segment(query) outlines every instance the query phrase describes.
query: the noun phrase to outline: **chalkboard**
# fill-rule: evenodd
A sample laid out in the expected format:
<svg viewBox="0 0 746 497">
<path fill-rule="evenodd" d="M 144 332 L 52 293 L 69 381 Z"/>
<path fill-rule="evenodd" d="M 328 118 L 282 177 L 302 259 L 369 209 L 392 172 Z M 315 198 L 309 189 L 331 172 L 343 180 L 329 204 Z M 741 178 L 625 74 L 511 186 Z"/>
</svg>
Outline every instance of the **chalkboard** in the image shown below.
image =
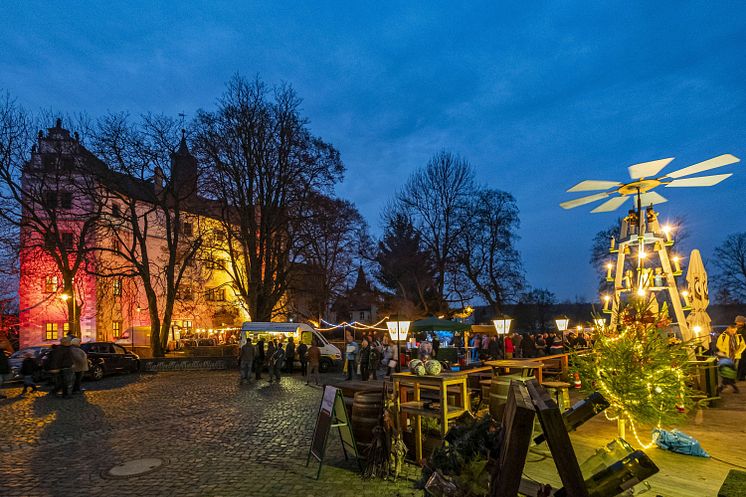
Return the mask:
<svg viewBox="0 0 746 497">
<path fill-rule="evenodd" d="M 331 428 L 337 428 L 346 460 L 348 457 L 347 452 L 348 448 L 360 465 L 358 453 L 342 393 L 337 387 L 326 385 L 324 389 L 307 460 L 307 467 L 312 457 L 319 462 L 316 478 L 320 478 L 328 438 Z"/>
</svg>

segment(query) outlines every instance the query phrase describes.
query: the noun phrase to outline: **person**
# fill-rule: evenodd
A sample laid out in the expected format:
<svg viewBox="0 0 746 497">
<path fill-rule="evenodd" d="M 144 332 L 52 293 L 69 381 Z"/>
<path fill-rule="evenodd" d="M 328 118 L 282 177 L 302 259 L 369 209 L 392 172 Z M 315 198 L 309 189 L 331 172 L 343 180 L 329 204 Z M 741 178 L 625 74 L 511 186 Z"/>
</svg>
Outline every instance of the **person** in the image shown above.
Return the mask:
<svg viewBox="0 0 746 497">
<path fill-rule="evenodd" d="M 379 351 L 379 348 L 371 346 L 371 349 L 369 361 L 369 371 L 372 376 L 373 380 L 377 380 L 377 370 L 380 364 L 381 355 Z"/>
<path fill-rule="evenodd" d="M 265 361 L 264 339 L 260 339 L 257 343 L 255 349 L 255 359 L 253 365 L 255 372 L 255 379 L 260 381 L 263 367 L 264 367 Z"/>
<path fill-rule="evenodd" d="M 581 349 L 589 348 L 588 347 L 588 343 L 584 332 L 580 332 L 577 338 L 576 347 L 576 348 Z"/>
<path fill-rule="evenodd" d="M 23 388 L 21 394 L 22 397 L 26 392 L 30 387 L 32 393 L 36 392 L 38 388 L 34 380 L 34 375 L 39 367 L 33 357 L 33 353 L 29 351 L 25 353 L 23 361 L 21 365 L 20 372 L 23 378 Z"/>
<path fill-rule="evenodd" d="M 499 342 L 496 336 L 492 336 L 489 343 L 488 352 L 491 359 L 495 360 L 501 358 L 501 350 Z"/>
<path fill-rule="evenodd" d="M 522 353 L 522 358 L 535 358 L 537 355 L 536 345 L 534 341 L 534 337 L 528 333 L 521 341 L 520 346 Z"/>
<path fill-rule="evenodd" d="M 74 374 L 74 381 L 72 389 L 72 393 L 79 393 L 85 391 L 81 386 L 81 382 L 85 372 L 89 370 L 88 358 L 86 352 L 80 348 L 81 340 L 76 337 L 71 340 L 70 352 L 72 356 L 73 362 L 72 370 Z"/>
<path fill-rule="evenodd" d="M 251 337 L 247 337 L 246 343 L 241 347 L 239 355 L 240 383 L 251 380 L 251 374 L 256 353 Z"/>
<path fill-rule="evenodd" d="M 514 354 L 514 346 L 513 341 L 511 336 L 505 336 L 504 341 L 505 359 L 512 359 Z"/>
<path fill-rule="evenodd" d="M 384 337 L 382 348 L 382 356 L 381 365 L 386 368 L 387 368 L 386 375 L 390 377 L 391 371 L 390 361 L 394 360 L 393 359 L 394 353 L 394 348 L 390 341 L 388 337 Z"/>
<path fill-rule="evenodd" d="M 4 383 L 10 376 L 10 365 L 6 353 L 4 349 L 0 349 L 0 388 Z M 5 399 L 8 397 L 4 394 L 0 394 L 0 399 Z"/>
<path fill-rule="evenodd" d="M 312 341 L 311 347 L 308 350 L 308 363 L 310 370 L 306 378 L 306 385 L 309 385 L 310 377 L 313 376 L 317 387 L 320 383 L 320 378 L 319 374 L 321 355 L 321 351 L 317 344 L 315 337 Z"/>
<path fill-rule="evenodd" d="M 746 343 L 746 317 L 739 315 L 734 320 L 736 328 L 736 333 L 740 335 L 744 343 Z M 740 360 L 737 372 L 737 380 L 742 381 L 746 380 L 746 360 Z"/>
<path fill-rule="evenodd" d="M 481 340 L 478 334 L 475 334 L 469 342 L 471 348 L 470 355 L 470 362 L 477 362 L 479 358 L 479 345 L 481 344 Z"/>
<path fill-rule="evenodd" d="M 368 381 L 369 377 L 370 369 L 370 361 L 371 349 L 370 344 L 367 339 L 364 338 L 361 343 L 362 346 L 359 353 L 360 373 L 362 381 Z"/>
<path fill-rule="evenodd" d="M 535 340 L 536 353 L 536 357 L 542 357 L 547 355 L 546 348 L 546 343 L 543 334 L 537 332 Z"/>
<path fill-rule="evenodd" d="M 293 374 L 295 355 L 295 351 L 294 338 L 289 336 L 287 345 L 286 346 L 285 353 L 286 373 Z"/>
<path fill-rule="evenodd" d="M 280 373 L 284 366 L 285 360 L 285 351 L 281 345 L 279 345 L 275 348 L 274 352 L 270 358 L 270 367 L 269 376 L 270 374 L 269 382 L 272 383 L 274 378 L 279 384 L 281 378 Z"/>
<path fill-rule="evenodd" d="M 359 350 L 359 346 L 352 335 L 348 332 L 346 336 L 347 345 L 345 351 L 346 355 L 347 367 L 347 381 L 351 381 L 353 378 L 354 369 L 356 368 L 356 361 L 358 354 Z"/>
<path fill-rule="evenodd" d="M 275 344 L 273 340 L 269 340 L 268 342 L 268 346 L 266 356 L 266 362 L 268 370 L 269 370 L 271 361 L 273 356 L 276 349 Z"/>
<path fill-rule="evenodd" d="M 432 345 L 428 340 L 423 340 L 420 344 L 418 351 L 419 359 L 425 361 L 429 359 L 432 355 Z"/>
<path fill-rule="evenodd" d="M 740 392 L 734 381 L 738 378 L 737 373 L 739 369 L 739 364 L 743 352 L 746 348 L 746 343 L 741 335 L 738 334 L 736 325 L 735 324 L 728 327 L 719 337 L 716 345 L 719 356 L 728 360 L 731 364 L 736 373 L 730 378 L 723 376 L 723 385 L 721 385 L 720 390 L 725 386 L 731 385 L 735 393 Z M 720 361 L 724 363 L 727 361 Z"/>
<path fill-rule="evenodd" d="M 54 387 L 50 394 L 54 395 L 61 394 L 63 398 L 69 398 L 73 383 L 74 374 L 72 370 L 73 360 L 70 350 L 71 339 L 67 335 L 60 339 L 59 345 L 53 347 L 48 356 L 47 361 L 48 370 L 54 381 Z"/>
<path fill-rule="evenodd" d="M 563 341 L 560 336 L 554 336 L 549 351 L 549 355 L 555 355 L 564 353 Z"/>
<path fill-rule="evenodd" d="M 296 350 L 300 364 L 301 370 L 301 374 L 303 377 L 307 376 L 308 371 L 307 370 L 307 354 L 308 346 L 302 341 L 298 346 Z"/>
<path fill-rule="evenodd" d="M 511 335 L 511 341 L 513 342 L 514 356 L 519 358 L 522 357 L 522 350 L 521 345 L 523 338 L 521 334 L 516 332 Z"/>
<path fill-rule="evenodd" d="M 438 351 L 440 347 L 440 341 L 438 336 L 437 333 L 433 333 L 432 338 L 432 357 L 437 359 L 438 353 Z"/>
</svg>

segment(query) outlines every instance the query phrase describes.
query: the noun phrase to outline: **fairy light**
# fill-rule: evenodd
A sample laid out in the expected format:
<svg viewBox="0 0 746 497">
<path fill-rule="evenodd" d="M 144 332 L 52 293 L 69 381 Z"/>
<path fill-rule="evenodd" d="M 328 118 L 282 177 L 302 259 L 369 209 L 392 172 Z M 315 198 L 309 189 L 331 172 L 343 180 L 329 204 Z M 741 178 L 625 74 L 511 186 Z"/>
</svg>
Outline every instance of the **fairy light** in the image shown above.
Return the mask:
<svg viewBox="0 0 746 497">
<path fill-rule="evenodd" d="M 376 323 L 369 325 L 357 321 L 349 322 L 344 322 L 337 324 L 330 323 L 322 319 L 320 321 L 325 325 L 329 327 L 325 328 L 317 328 L 318 331 L 329 331 L 340 328 L 351 328 L 355 330 L 367 330 L 384 331 L 388 331 L 388 329 L 379 327 L 380 324 L 388 320 L 388 315 Z"/>
</svg>

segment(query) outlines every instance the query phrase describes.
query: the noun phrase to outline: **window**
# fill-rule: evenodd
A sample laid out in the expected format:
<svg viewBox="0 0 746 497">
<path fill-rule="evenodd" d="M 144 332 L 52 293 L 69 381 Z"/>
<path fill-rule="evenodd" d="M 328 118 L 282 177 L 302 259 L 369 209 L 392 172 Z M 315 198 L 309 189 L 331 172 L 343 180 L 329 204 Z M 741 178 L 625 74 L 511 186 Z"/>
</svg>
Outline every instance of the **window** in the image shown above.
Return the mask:
<svg viewBox="0 0 746 497">
<path fill-rule="evenodd" d="M 181 222 L 181 231 L 183 235 L 191 237 L 193 234 L 193 228 L 192 223 L 185 222 Z"/>
<path fill-rule="evenodd" d="M 118 217 L 122 216 L 121 215 L 120 205 L 117 203 L 113 203 L 111 207 L 111 211 L 113 216 Z"/>
<path fill-rule="evenodd" d="M 45 325 L 45 340 L 58 340 L 58 323 L 48 322 Z"/>
<path fill-rule="evenodd" d="M 192 287 L 188 285 L 184 285 L 179 288 L 177 293 L 178 297 L 178 299 L 182 300 L 189 301 L 193 300 L 193 291 Z"/>
<path fill-rule="evenodd" d="M 360 321 L 365 320 L 365 313 L 364 311 L 359 313 L 359 319 L 362 320 Z"/>
<path fill-rule="evenodd" d="M 65 322 L 64 324 L 63 322 L 63 331 L 66 336 L 70 329 L 70 325 L 69 322 Z"/>
<path fill-rule="evenodd" d="M 44 281 L 44 293 L 55 293 L 58 288 L 58 276 L 47 276 Z"/>
<path fill-rule="evenodd" d="M 63 246 L 65 250 L 72 250 L 73 248 L 73 234 L 70 232 L 65 232 L 61 233 L 61 238 L 62 246 Z"/>
<path fill-rule="evenodd" d="M 225 301 L 225 288 L 215 288 L 207 291 L 204 298 L 208 301 Z"/>
<path fill-rule="evenodd" d="M 43 194 L 43 204 L 46 209 L 56 209 L 58 200 L 58 195 L 56 191 L 45 191 Z"/>
<path fill-rule="evenodd" d="M 113 292 L 113 296 L 121 296 L 122 294 L 122 279 L 120 278 L 116 278 L 113 282 L 113 286 L 112 290 Z"/>
<path fill-rule="evenodd" d="M 191 333 L 193 324 L 191 320 L 183 320 L 182 323 L 182 327 L 184 332 L 187 333 Z"/>
<path fill-rule="evenodd" d="M 121 337 L 122 329 L 122 321 L 113 321 L 112 324 L 112 335 L 114 339 L 120 338 Z"/>
<path fill-rule="evenodd" d="M 59 192 L 59 206 L 64 209 L 72 209 L 72 204 L 73 196 L 71 192 L 61 191 L 63 192 Z"/>
</svg>

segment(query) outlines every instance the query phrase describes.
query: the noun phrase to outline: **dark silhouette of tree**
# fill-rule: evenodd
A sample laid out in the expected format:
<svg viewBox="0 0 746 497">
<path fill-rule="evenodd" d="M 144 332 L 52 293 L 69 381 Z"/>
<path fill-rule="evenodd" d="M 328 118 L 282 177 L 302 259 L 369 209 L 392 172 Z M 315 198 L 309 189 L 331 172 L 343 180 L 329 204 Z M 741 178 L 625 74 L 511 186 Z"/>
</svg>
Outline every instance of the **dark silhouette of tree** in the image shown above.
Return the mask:
<svg viewBox="0 0 746 497">
<path fill-rule="evenodd" d="M 491 306 L 495 314 L 501 313 L 503 304 L 516 303 L 525 284 L 520 256 L 515 246 L 519 224 L 519 212 L 513 196 L 507 192 L 491 189 L 481 189 L 471 195 L 467 208 L 462 211 L 464 217 L 459 223 L 468 227 L 465 233 L 458 239 L 455 259 L 459 269 L 467 279 L 476 294 Z"/>
<path fill-rule="evenodd" d="M 473 169 L 467 161 L 459 156 L 443 150 L 431 158 L 427 165 L 413 173 L 402 190 L 396 197 L 394 210 L 402 213 L 411 219 L 420 236 L 423 247 L 429 252 L 434 269 L 435 289 L 441 301 L 448 302 L 451 292 L 449 277 L 456 272 L 455 262 L 459 239 L 465 234 L 467 227 L 462 223 L 465 219 L 464 210 L 470 205 L 469 201 L 475 190 Z"/>
<path fill-rule="evenodd" d="M 720 303 L 727 304 L 741 304 L 746 303 L 746 232 L 730 234 L 715 250 L 713 260 L 715 271 L 714 277 L 709 280 L 714 281 Z"/>
<path fill-rule="evenodd" d="M 292 272 L 300 266 L 302 241 L 299 228 L 305 221 L 308 204 L 315 193 L 330 193 L 334 184 L 342 179 L 344 168 L 337 149 L 312 134 L 299 110 L 301 100 L 290 86 L 269 88 L 258 78 L 251 82 L 236 75 L 229 83 L 214 112 L 200 111 L 196 120 L 198 153 L 206 164 L 211 166 L 207 180 L 215 198 L 223 202 L 222 219 L 228 242 L 231 276 L 235 290 L 246 303 L 252 320 L 266 321 L 283 312 L 282 305 L 292 279 Z"/>
<path fill-rule="evenodd" d="M 315 193 L 309 199 L 304 217 L 305 221 L 298 226 L 299 250 L 300 259 L 309 273 L 305 278 L 315 291 L 310 293 L 308 288 L 295 289 L 312 297 L 315 314 L 311 317 L 315 318 L 322 317 L 326 318 L 332 304 L 348 286 L 359 265 L 364 246 L 370 243 L 365 220 L 352 202 Z"/>
<path fill-rule="evenodd" d="M 444 306 L 437 289 L 434 276 L 436 272 L 428 251 L 423 249 L 420 235 L 409 218 L 401 213 L 393 213 L 389 218 L 379 245 L 376 260 L 378 266 L 375 276 L 382 286 L 390 292 L 393 301 L 388 304 L 391 312 L 406 313 L 411 309 L 424 316 L 436 313 Z"/>
<path fill-rule="evenodd" d="M 551 312 L 552 307 L 557 303 L 556 297 L 552 292 L 547 289 L 533 289 L 522 294 L 516 307 L 515 316 L 517 326 L 515 329 L 532 332 L 545 331 L 550 328 L 547 324 L 552 322 L 555 317 Z"/>
</svg>

